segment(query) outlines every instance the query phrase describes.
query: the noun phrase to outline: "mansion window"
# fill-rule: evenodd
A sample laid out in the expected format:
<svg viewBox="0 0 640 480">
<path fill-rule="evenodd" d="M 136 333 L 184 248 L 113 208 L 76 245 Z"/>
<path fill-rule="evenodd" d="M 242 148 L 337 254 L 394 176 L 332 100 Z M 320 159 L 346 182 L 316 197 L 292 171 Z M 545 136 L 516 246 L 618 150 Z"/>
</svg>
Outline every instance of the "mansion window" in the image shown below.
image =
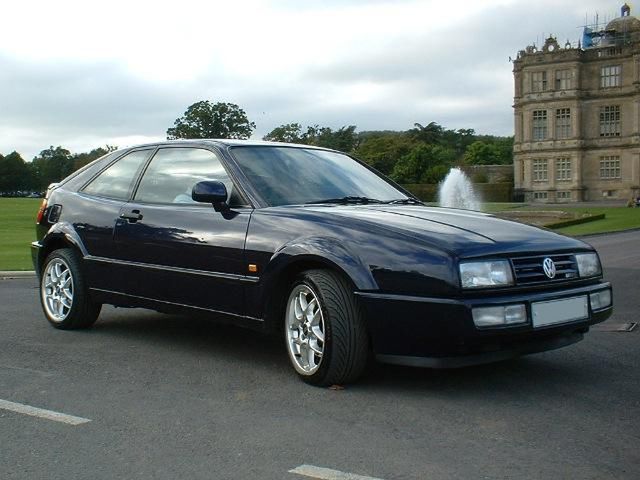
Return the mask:
<svg viewBox="0 0 640 480">
<path fill-rule="evenodd" d="M 540 71 L 538 72 L 532 72 L 532 92 L 542 92 L 547 90 L 547 71 Z"/>
<path fill-rule="evenodd" d="M 555 73 L 555 90 L 567 90 L 572 88 L 571 83 L 571 69 L 564 69 L 562 70 L 557 70 Z"/>
<path fill-rule="evenodd" d="M 547 199 L 548 197 L 548 193 L 546 192 L 534 192 L 533 197 L 535 199 Z"/>
<path fill-rule="evenodd" d="M 571 181 L 571 162 L 570 158 L 557 158 L 556 161 L 556 181 Z"/>
<path fill-rule="evenodd" d="M 548 163 L 546 159 L 534 159 L 533 162 L 532 177 L 533 181 L 537 182 L 548 181 Z"/>
<path fill-rule="evenodd" d="M 533 140 L 543 140 L 547 138 L 547 110 L 534 110 L 533 115 L 532 132 Z"/>
<path fill-rule="evenodd" d="M 621 132 L 621 121 L 620 108 L 619 104 L 614 106 L 606 106 L 600 107 L 599 123 L 600 127 L 600 137 L 620 136 Z"/>
<path fill-rule="evenodd" d="M 567 200 L 571 199 L 571 192 L 569 191 L 560 191 L 556 192 L 556 198 L 560 200 Z"/>
<path fill-rule="evenodd" d="M 569 108 L 562 108 L 560 109 L 556 109 L 556 123 L 555 127 L 557 139 L 565 139 L 571 137 L 571 114 Z"/>
<path fill-rule="evenodd" d="M 621 85 L 621 65 L 611 65 L 607 66 L 601 66 L 600 83 L 600 87 L 602 88 L 617 87 Z"/>
<path fill-rule="evenodd" d="M 620 156 L 604 156 L 600 158 L 600 179 L 621 179 L 620 162 Z"/>
</svg>

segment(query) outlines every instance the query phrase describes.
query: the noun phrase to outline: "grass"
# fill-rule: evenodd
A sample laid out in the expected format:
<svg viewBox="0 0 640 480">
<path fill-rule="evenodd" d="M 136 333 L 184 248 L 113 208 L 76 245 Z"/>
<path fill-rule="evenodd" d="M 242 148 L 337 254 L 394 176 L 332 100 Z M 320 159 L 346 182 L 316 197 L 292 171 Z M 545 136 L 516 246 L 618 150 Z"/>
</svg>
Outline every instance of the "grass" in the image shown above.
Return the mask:
<svg viewBox="0 0 640 480">
<path fill-rule="evenodd" d="M 574 236 L 621 231 L 636 228 L 640 228 L 640 208 L 614 207 L 601 207 L 585 208 L 575 207 L 570 210 L 580 213 L 588 213 L 593 215 L 602 214 L 606 214 L 604 219 L 558 229 L 556 231 L 568 235 Z M 556 208 L 562 210 L 568 210 L 563 207 Z"/>
<path fill-rule="evenodd" d="M 35 238 L 35 219 L 41 199 L 13 198 L 0 198 L 0 270 L 33 270 L 29 245 Z M 635 228 L 640 228 L 640 208 L 612 207 L 583 207 L 574 205 L 550 206 L 540 205 L 532 206 L 520 203 L 487 203 L 482 206 L 484 211 L 492 213 L 516 208 L 526 210 L 560 210 L 581 213 L 599 214 L 604 213 L 606 218 L 579 225 L 554 230 L 560 233 L 573 236 L 620 231 Z"/>
<path fill-rule="evenodd" d="M 488 203 L 483 205 L 483 210 L 489 213 L 493 213 L 520 207 L 524 211 L 528 210 L 537 211 L 552 211 L 556 210 L 571 212 L 578 214 L 588 213 L 592 215 L 605 214 L 605 218 L 601 220 L 597 220 L 582 224 L 553 230 L 566 235 L 577 236 L 621 231 L 636 228 L 640 228 L 640 208 L 630 208 L 622 206 L 602 207 L 603 206 L 591 207 L 586 207 L 578 205 L 547 205 L 541 204 L 533 206 L 520 203 Z"/>
<path fill-rule="evenodd" d="M 0 270 L 33 270 L 30 249 L 30 243 L 36 239 L 35 226 L 35 220 L 41 199 L 25 198 L 0 198 Z"/>
</svg>

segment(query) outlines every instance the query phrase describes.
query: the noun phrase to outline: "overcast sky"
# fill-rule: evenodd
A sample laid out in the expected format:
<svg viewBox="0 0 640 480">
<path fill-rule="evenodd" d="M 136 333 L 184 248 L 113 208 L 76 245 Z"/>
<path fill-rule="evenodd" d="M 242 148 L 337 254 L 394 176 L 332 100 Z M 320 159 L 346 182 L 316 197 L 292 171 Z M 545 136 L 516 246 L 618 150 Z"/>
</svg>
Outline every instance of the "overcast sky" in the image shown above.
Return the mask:
<svg viewBox="0 0 640 480">
<path fill-rule="evenodd" d="M 561 44 L 578 41 L 586 18 L 590 23 L 598 12 L 601 20 L 618 16 L 622 0 L 538 1 L 481 0 L 431 1 L 374 0 L 178 1 L 25 1 L 4 1 L 1 11 L 0 42 L 0 154 L 17 150 L 28 160 L 50 145 L 62 146 L 76 153 L 108 144 L 123 146 L 166 138 L 166 130 L 193 102 L 204 100 L 238 103 L 256 124 L 255 139 L 284 123 L 317 124 L 334 128 L 355 124 L 359 130 L 407 130 L 416 122 L 424 124 L 434 121 L 448 128 L 474 128 L 478 133 L 512 135 L 513 81 L 509 57 L 552 32 Z"/>
</svg>

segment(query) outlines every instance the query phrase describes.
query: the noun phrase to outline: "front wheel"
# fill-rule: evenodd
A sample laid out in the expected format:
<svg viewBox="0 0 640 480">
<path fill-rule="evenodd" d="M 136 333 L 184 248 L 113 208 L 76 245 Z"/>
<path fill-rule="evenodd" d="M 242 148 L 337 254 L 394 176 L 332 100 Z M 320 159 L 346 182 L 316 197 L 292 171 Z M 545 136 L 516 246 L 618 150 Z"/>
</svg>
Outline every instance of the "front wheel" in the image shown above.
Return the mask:
<svg viewBox="0 0 640 480">
<path fill-rule="evenodd" d="M 286 304 L 285 321 L 285 339 L 290 360 L 298 375 L 306 382 L 314 385 L 323 386 L 353 382 L 362 374 L 366 365 L 368 353 L 368 341 L 361 309 L 348 283 L 342 276 L 327 270 L 309 270 L 301 274 L 292 284 Z"/>
<path fill-rule="evenodd" d="M 66 248 L 53 251 L 45 260 L 40 281 L 40 295 L 42 307 L 47 320 L 55 327 L 61 329 L 74 329 L 90 327 L 96 321 L 101 309 L 101 305 L 92 301 L 89 296 L 82 269 L 81 261 L 78 254 L 72 249 Z"/>
</svg>

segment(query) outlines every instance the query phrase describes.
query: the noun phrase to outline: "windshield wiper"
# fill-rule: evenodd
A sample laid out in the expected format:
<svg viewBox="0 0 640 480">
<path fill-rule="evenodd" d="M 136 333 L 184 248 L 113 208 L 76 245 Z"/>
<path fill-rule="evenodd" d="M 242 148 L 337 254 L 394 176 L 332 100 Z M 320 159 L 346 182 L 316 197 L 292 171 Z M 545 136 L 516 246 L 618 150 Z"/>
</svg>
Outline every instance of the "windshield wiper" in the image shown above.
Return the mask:
<svg viewBox="0 0 640 480">
<path fill-rule="evenodd" d="M 424 203 L 416 199 L 407 197 L 409 198 L 400 199 L 396 199 L 384 202 L 384 203 L 389 204 L 409 204 L 424 205 Z"/>
<path fill-rule="evenodd" d="M 367 197 L 355 196 L 346 196 L 339 198 L 333 198 L 316 201 L 306 202 L 306 204 L 354 204 L 385 203 L 380 200 L 372 198 Z"/>
</svg>

